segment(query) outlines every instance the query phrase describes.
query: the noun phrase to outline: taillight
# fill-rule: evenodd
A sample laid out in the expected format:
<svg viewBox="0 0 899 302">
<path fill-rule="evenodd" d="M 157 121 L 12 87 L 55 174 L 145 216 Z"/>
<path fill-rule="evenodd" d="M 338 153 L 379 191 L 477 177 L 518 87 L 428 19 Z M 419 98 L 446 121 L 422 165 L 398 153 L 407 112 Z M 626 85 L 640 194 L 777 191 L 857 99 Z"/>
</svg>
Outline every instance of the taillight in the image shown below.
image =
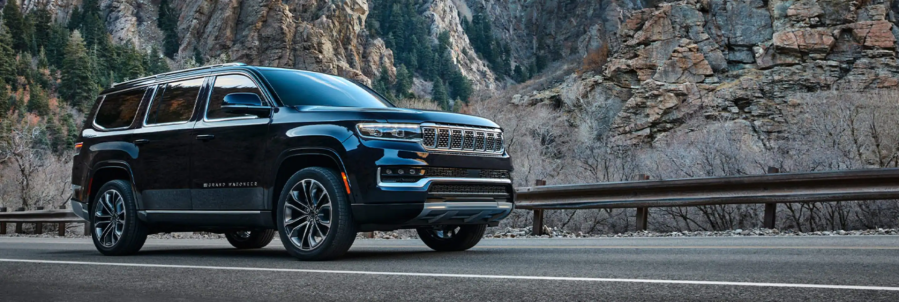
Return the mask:
<svg viewBox="0 0 899 302">
<path fill-rule="evenodd" d="M 75 143 L 74 151 L 74 155 L 79 155 L 82 148 L 83 144 L 82 142 L 79 142 Z"/>
</svg>

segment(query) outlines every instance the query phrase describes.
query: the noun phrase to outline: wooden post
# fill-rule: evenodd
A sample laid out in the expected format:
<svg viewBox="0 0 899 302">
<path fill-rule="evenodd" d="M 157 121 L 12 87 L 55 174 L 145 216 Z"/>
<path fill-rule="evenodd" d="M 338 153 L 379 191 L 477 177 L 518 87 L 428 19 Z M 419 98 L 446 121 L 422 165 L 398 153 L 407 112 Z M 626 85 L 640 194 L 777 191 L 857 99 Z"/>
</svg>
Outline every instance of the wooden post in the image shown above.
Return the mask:
<svg viewBox="0 0 899 302">
<path fill-rule="evenodd" d="M 34 233 L 37 234 L 42 234 L 43 230 L 43 223 L 41 222 L 36 222 L 35 224 L 35 228 Z M 44 210 L 44 207 L 40 206 L 42 207 L 37 207 L 36 210 Z"/>
<path fill-rule="evenodd" d="M 66 230 L 66 223 L 64 222 L 60 222 L 57 227 L 58 229 L 58 236 L 63 237 L 65 236 Z M 58 208 L 61 210 L 65 210 L 67 206 L 63 205 Z"/>
<path fill-rule="evenodd" d="M 648 220 L 649 212 L 647 207 L 641 207 L 637 208 L 636 219 L 636 226 L 637 231 L 646 231 L 648 226 Z M 645 181 L 650 179 L 649 175 L 643 174 L 637 174 L 637 181 Z"/>
<path fill-rule="evenodd" d="M 0 222 L 0 234 L 6 234 L 6 225 L 8 225 L 4 222 Z M 0 207 L 0 212 L 7 212 L 7 207 Z"/>
<path fill-rule="evenodd" d="M 536 236 L 544 235 L 543 228 L 544 224 L 543 220 L 544 216 L 544 211 L 536 208 L 533 212 L 533 219 L 532 234 Z M 535 181 L 535 186 L 545 186 L 547 181 L 539 179 Z"/>
<path fill-rule="evenodd" d="M 22 223 L 16 223 L 16 227 L 15 230 L 16 234 L 20 234 L 23 233 L 22 228 Z M 25 208 L 24 207 L 20 207 L 15 210 L 17 212 L 21 212 L 25 210 Z"/>
<path fill-rule="evenodd" d="M 765 203 L 765 211 L 764 216 L 763 227 L 769 229 L 774 229 L 776 226 L 776 219 L 777 203 Z M 767 167 L 767 174 L 773 174 L 780 173 L 780 169 L 775 167 Z"/>
</svg>

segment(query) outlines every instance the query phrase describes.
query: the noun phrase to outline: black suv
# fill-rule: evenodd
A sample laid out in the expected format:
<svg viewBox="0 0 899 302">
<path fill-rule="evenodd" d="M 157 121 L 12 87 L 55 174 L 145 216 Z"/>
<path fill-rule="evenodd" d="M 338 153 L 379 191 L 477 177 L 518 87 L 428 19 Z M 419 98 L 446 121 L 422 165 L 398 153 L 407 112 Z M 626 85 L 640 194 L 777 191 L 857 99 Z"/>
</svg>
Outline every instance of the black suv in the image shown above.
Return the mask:
<svg viewBox="0 0 899 302">
<path fill-rule="evenodd" d="M 502 132 L 498 125 L 484 118 L 451 113 L 397 108 L 368 87 L 341 77 L 299 70 L 249 66 L 233 63 L 172 72 L 117 84 L 102 93 L 87 119 L 76 149 L 72 177 L 74 193 L 71 203 L 76 214 L 90 222 L 94 244 L 105 255 L 136 254 L 149 233 L 199 231 L 223 233 L 236 248 L 260 248 L 269 244 L 277 230 L 288 253 L 302 260 L 320 260 L 338 258 L 350 248 L 358 232 L 414 228 L 427 246 L 440 251 L 461 251 L 475 246 L 488 226 L 495 226 L 513 210 L 512 163 L 504 149 Z"/>
</svg>

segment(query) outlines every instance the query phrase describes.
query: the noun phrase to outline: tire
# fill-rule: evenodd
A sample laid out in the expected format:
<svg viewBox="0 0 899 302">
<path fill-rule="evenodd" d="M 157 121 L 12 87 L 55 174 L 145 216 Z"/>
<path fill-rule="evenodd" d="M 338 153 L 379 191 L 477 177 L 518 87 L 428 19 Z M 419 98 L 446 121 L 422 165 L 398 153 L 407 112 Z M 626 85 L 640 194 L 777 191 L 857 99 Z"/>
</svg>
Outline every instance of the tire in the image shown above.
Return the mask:
<svg viewBox="0 0 899 302">
<path fill-rule="evenodd" d="M 145 243 L 148 232 L 148 227 L 138 219 L 136 203 L 130 182 L 123 180 L 114 180 L 104 184 L 99 190 L 97 195 L 91 206 L 90 214 L 92 239 L 97 250 L 104 255 L 113 256 L 131 255 L 137 253 Z"/>
<path fill-rule="evenodd" d="M 271 229 L 267 229 L 265 230 L 243 231 L 238 231 L 225 233 L 225 237 L 231 245 L 238 249 L 255 249 L 262 248 L 268 245 L 273 239 L 275 231 Z"/>
<path fill-rule="evenodd" d="M 298 171 L 287 181 L 280 195 L 277 210 L 277 224 L 281 240 L 289 254 L 300 260 L 311 261 L 332 260 L 340 257 L 346 253 L 355 240 L 356 226 L 353 220 L 346 189 L 338 173 L 330 169 L 318 167 L 310 167 Z M 327 200 L 320 198 L 327 197 Z"/>
<path fill-rule="evenodd" d="M 442 226 L 418 228 L 417 232 L 420 238 L 427 246 L 436 251 L 446 252 L 459 251 L 463 251 L 474 247 L 483 237 L 486 230 L 486 225 L 465 225 L 461 226 Z"/>
</svg>

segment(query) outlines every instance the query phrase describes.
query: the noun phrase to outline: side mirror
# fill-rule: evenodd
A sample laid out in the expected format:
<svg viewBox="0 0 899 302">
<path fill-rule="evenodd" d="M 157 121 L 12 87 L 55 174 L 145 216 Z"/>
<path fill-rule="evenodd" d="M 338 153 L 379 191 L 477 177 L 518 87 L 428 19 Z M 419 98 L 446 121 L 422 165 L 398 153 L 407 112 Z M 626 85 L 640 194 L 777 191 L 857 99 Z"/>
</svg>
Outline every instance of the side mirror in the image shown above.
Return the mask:
<svg viewBox="0 0 899 302">
<path fill-rule="evenodd" d="M 223 100 L 222 109 L 224 112 L 234 114 L 243 114 L 254 115 L 260 117 L 270 117 L 271 113 L 271 107 L 264 105 L 258 94 L 246 92 L 241 92 L 237 93 L 231 93 L 225 96 Z"/>
</svg>

